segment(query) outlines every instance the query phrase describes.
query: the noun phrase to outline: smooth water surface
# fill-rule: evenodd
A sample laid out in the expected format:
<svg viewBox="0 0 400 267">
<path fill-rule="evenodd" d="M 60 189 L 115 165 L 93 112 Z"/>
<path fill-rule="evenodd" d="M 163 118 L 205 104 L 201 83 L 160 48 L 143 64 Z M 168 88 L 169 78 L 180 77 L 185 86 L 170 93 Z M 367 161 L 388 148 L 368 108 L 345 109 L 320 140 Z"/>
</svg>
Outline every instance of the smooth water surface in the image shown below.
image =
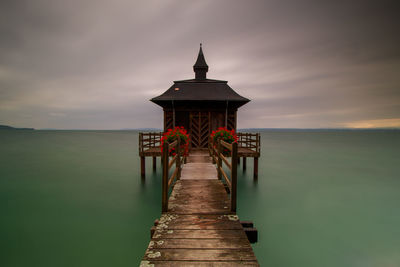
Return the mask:
<svg viewBox="0 0 400 267">
<path fill-rule="evenodd" d="M 135 131 L 27 131 L 3 130 L 0 134 L 0 266 L 138 266 L 149 240 L 149 231 L 154 219 L 160 216 L 161 209 L 160 168 L 154 173 L 148 157 L 145 182 L 140 179 L 137 142 L 138 136 Z M 240 165 L 238 181 L 238 213 L 242 220 L 252 220 L 259 231 L 259 242 L 253 246 L 261 266 L 336 266 L 400 266 L 400 133 L 393 131 L 332 131 L 320 132 L 290 131 L 263 131 L 262 136 L 262 151 L 258 183 L 252 180 L 252 159 L 248 159 L 247 171 L 243 172 Z"/>
</svg>

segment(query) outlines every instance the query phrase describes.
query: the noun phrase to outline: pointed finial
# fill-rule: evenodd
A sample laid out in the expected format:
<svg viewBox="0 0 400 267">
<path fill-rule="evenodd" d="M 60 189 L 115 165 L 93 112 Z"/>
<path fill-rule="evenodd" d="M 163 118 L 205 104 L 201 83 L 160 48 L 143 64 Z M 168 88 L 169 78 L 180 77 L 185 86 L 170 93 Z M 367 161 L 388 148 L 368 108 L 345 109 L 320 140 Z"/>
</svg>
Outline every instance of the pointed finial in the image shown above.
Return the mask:
<svg viewBox="0 0 400 267">
<path fill-rule="evenodd" d="M 205 80 L 206 78 L 206 74 L 208 71 L 208 66 L 205 60 L 204 55 L 202 49 L 202 43 L 200 43 L 200 47 L 197 59 L 195 64 L 193 67 L 193 69 L 195 73 L 195 79 L 198 80 Z"/>
</svg>

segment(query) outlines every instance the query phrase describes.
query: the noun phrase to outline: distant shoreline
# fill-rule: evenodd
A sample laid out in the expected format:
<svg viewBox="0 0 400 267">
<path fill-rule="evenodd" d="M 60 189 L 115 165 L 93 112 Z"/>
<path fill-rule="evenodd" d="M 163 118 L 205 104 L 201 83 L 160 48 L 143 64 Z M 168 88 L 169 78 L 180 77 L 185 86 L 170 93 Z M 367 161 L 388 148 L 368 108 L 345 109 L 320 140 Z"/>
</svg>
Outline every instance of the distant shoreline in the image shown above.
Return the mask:
<svg viewBox="0 0 400 267">
<path fill-rule="evenodd" d="M 0 125 L 0 130 L 36 130 L 33 128 L 21 128 L 13 127 L 5 125 Z"/>
</svg>

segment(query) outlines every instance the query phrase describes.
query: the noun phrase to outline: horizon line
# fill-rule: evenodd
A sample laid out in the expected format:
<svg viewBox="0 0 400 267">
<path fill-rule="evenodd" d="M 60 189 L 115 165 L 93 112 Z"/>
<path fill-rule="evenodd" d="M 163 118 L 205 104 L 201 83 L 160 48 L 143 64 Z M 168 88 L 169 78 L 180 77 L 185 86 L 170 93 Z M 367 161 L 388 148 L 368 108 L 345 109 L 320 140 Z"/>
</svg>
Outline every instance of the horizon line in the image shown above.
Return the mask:
<svg viewBox="0 0 400 267">
<path fill-rule="evenodd" d="M 318 128 L 306 127 L 302 128 L 282 127 L 246 127 L 242 128 L 238 128 L 237 131 L 246 130 L 400 130 L 400 127 L 372 127 L 368 128 L 342 127 L 322 127 Z M 73 130 L 80 131 L 78 130 L 87 131 L 136 131 L 141 130 L 146 131 L 144 130 L 164 131 L 160 128 L 124 128 L 106 129 L 72 128 L 32 128 L 35 130 Z"/>
</svg>

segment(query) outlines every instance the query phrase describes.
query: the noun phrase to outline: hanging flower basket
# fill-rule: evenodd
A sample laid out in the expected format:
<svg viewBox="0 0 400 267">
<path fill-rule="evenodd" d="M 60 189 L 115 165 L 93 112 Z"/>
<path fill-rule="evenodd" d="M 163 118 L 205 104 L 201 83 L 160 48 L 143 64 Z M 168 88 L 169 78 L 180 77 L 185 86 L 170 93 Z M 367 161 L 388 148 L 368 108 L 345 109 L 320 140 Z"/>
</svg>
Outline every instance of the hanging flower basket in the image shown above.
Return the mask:
<svg viewBox="0 0 400 267">
<path fill-rule="evenodd" d="M 237 135 L 236 135 L 234 130 L 228 130 L 227 128 L 223 127 L 219 127 L 219 128 L 211 133 L 211 140 L 213 144 L 214 147 L 217 147 L 218 143 L 218 139 L 220 139 L 230 144 L 237 142 Z M 223 151 L 222 152 L 224 156 L 230 156 L 231 153 L 230 152 L 227 148 L 223 147 L 222 146 Z"/>
<path fill-rule="evenodd" d="M 168 131 L 164 133 L 161 139 L 161 152 L 163 152 L 163 148 L 164 142 L 168 142 L 170 144 L 179 138 L 180 140 L 180 147 L 181 155 L 187 156 L 188 155 L 189 143 L 190 139 L 188 134 L 184 127 L 179 127 L 179 126 L 172 129 L 168 129 Z M 171 156 L 175 156 L 176 154 L 175 148 L 171 148 L 170 152 L 169 150 L 169 155 Z"/>
</svg>

